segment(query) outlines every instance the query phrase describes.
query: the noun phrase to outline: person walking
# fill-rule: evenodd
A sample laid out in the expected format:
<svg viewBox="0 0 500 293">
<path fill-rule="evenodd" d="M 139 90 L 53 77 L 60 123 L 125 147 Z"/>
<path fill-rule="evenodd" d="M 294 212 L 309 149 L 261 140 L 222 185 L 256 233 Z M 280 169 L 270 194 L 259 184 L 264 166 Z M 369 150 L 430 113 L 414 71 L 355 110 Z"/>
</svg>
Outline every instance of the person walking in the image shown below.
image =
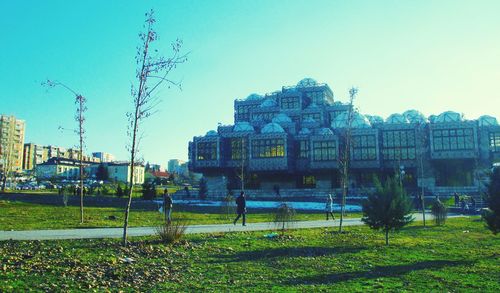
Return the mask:
<svg viewBox="0 0 500 293">
<path fill-rule="evenodd" d="M 233 223 L 235 225 L 239 218 L 242 217 L 242 225 L 245 226 L 246 226 L 246 203 L 245 194 L 242 190 L 239 196 L 236 199 L 237 210 L 236 208 L 237 216 Z"/>
<path fill-rule="evenodd" d="M 328 221 L 329 219 L 330 214 L 333 221 L 334 219 L 335 221 L 335 217 L 333 213 L 333 199 L 332 194 L 328 194 L 326 201 L 325 208 L 326 216 L 326 220 Z"/>
<path fill-rule="evenodd" d="M 163 200 L 163 204 L 165 217 L 165 221 L 169 224 L 171 223 L 171 215 L 173 204 L 173 200 L 171 196 L 168 192 L 168 189 L 166 188 L 164 189 Z"/>
</svg>

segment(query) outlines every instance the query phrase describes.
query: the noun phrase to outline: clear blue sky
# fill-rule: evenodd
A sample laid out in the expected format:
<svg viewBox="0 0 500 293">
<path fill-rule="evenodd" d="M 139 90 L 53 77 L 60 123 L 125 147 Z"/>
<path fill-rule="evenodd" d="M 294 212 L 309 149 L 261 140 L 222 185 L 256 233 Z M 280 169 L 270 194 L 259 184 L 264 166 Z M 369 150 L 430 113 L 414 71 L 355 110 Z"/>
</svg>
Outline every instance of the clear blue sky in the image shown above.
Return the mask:
<svg viewBox="0 0 500 293">
<path fill-rule="evenodd" d="M 144 123 L 145 137 L 142 142 L 141 152 L 145 160 L 165 165 L 169 158 L 187 159 L 187 143 L 194 136 L 216 128 L 218 122 L 229 124 L 233 122 L 233 99 L 245 97 L 253 92 L 264 93 L 280 89 L 284 85 L 293 85 L 303 77 L 310 77 L 329 84 L 338 100 L 345 101 L 349 86 L 358 86 L 360 90 L 356 104 L 363 113 L 383 116 L 415 108 L 428 115 L 450 110 L 464 113 L 468 119 L 484 114 L 500 116 L 500 1 L 270 1 L 48 1 L 0 1 L 0 113 L 15 115 L 26 121 L 26 142 L 72 147 L 78 141 L 73 133 L 57 131 L 59 125 L 69 128 L 75 127 L 73 97 L 62 89 L 53 89 L 48 92 L 39 84 L 46 78 L 56 79 L 69 85 L 88 98 L 87 151 L 106 151 L 126 160 L 126 112 L 131 108 L 130 85 L 134 80 L 134 55 L 145 12 L 152 8 L 156 11 L 160 47 L 167 49 L 171 41 L 178 37 L 183 39 L 186 51 L 191 51 L 189 61 L 178 69 L 172 77 L 183 81 L 183 91 L 163 88 L 160 94 L 163 101 L 157 114 Z"/>
</svg>

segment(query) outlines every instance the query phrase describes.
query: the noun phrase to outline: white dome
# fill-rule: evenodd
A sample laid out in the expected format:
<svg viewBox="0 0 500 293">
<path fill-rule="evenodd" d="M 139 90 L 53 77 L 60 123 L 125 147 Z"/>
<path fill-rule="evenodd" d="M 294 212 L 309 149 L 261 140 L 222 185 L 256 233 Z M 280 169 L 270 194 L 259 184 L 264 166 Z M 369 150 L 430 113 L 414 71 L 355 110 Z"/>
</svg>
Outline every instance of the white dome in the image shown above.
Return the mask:
<svg viewBox="0 0 500 293">
<path fill-rule="evenodd" d="M 479 116 L 478 123 L 479 121 L 479 126 L 483 127 L 484 126 L 497 126 L 499 125 L 497 119 L 494 117 L 488 115 L 484 115 L 480 117 Z"/>
<path fill-rule="evenodd" d="M 408 110 L 403 113 L 403 114 L 410 123 L 425 123 L 427 122 L 427 118 L 420 112 L 416 110 Z"/>
<path fill-rule="evenodd" d="M 360 114 L 356 112 L 352 112 L 353 118 L 351 126 L 353 128 L 370 128 L 371 126 L 370 122 L 365 116 Z M 331 124 L 332 128 L 346 128 L 348 124 L 348 112 L 344 112 L 340 114 L 339 114 Z"/>
<path fill-rule="evenodd" d="M 369 120 L 371 125 L 378 123 L 384 123 L 384 119 L 381 117 L 377 115 L 365 115 L 365 117 Z"/>
<path fill-rule="evenodd" d="M 273 107 L 277 106 L 277 104 L 275 100 L 270 98 L 265 100 L 264 100 L 259 107 L 263 107 L 261 108 L 268 107 Z"/>
<path fill-rule="evenodd" d="M 463 121 L 462 116 L 461 114 L 456 112 L 451 111 L 447 111 L 442 113 L 435 118 L 433 122 L 436 123 L 455 122 L 459 122 Z"/>
<path fill-rule="evenodd" d="M 287 115 L 283 113 L 279 113 L 279 114 L 275 116 L 272 120 L 272 122 L 279 123 L 288 123 L 292 122 L 291 118 Z"/>
<path fill-rule="evenodd" d="M 215 130 L 211 130 L 207 132 L 206 135 L 207 136 L 218 136 L 218 134 Z"/>
<path fill-rule="evenodd" d="M 244 132 L 249 131 L 253 132 L 254 131 L 254 127 L 247 122 L 243 121 L 242 122 L 238 122 L 234 125 L 233 130 L 235 132 Z"/>
<path fill-rule="evenodd" d="M 303 127 L 305 128 L 302 128 L 299 132 L 300 135 L 306 135 L 311 133 L 311 131 L 307 128 Z"/>
<path fill-rule="evenodd" d="M 333 131 L 331 129 L 327 128 L 322 128 L 318 130 L 318 134 L 321 135 L 333 135 Z"/>
<path fill-rule="evenodd" d="M 304 78 L 297 83 L 297 87 L 299 88 L 312 87 L 317 85 L 318 84 L 317 81 L 311 78 Z"/>
<path fill-rule="evenodd" d="M 404 116 L 402 114 L 396 113 L 391 115 L 386 119 L 386 123 L 391 124 L 405 124 L 409 123 L 408 119 Z"/>
<path fill-rule="evenodd" d="M 254 100 L 259 100 L 263 99 L 263 96 L 255 93 L 253 93 L 251 94 L 245 99 L 249 101 Z"/>
<path fill-rule="evenodd" d="M 273 122 L 266 125 L 262 128 L 261 133 L 283 133 L 285 132 L 283 128 L 278 124 Z"/>
</svg>

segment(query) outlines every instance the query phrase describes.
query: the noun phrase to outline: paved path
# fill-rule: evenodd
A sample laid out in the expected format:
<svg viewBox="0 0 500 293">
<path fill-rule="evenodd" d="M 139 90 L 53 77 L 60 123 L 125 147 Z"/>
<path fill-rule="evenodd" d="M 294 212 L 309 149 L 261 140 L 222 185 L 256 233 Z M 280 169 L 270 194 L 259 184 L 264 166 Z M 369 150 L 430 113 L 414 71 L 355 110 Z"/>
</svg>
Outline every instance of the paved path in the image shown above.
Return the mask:
<svg viewBox="0 0 500 293">
<path fill-rule="evenodd" d="M 11 240 L 47 240 L 70 239 L 105 238 L 122 238 L 123 228 L 87 228 L 85 229 L 40 230 L 20 231 L 0 231 L 0 241 Z M 275 228 L 274 223 L 268 222 L 260 223 L 249 223 L 245 226 L 228 224 L 198 225 L 191 225 L 187 227 L 186 233 L 190 234 L 201 233 L 233 232 L 238 231 L 255 231 L 270 230 Z M 338 227 L 339 223 L 338 218 L 334 221 L 303 221 L 295 222 L 293 228 L 301 228 Z M 155 234 L 155 227 L 133 227 L 128 229 L 128 236 L 146 236 Z M 344 220 L 344 226 L 349 226 L 364 225 L 360 218 L 348 218 Z M 415 220 L 422 221 L 422 214 L 414 214 Z M 449 215 L 448 218 L 457 217 L 461 217 L 461 215 Z M 431 219 L 431 216 L 426 214 L 426 219 Z"/>
</svg>

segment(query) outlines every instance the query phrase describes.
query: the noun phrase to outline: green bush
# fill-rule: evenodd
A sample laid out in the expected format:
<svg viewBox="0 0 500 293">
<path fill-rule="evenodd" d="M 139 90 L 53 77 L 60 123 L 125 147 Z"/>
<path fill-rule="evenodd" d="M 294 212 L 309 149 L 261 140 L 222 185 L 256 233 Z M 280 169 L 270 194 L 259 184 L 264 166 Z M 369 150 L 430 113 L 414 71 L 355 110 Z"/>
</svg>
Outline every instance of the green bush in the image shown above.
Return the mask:
<svg viewBox="0 0 500 293">
<path fill-rule="evenodd" d="M 375 178 L 376 193 L 370 194 L 363 204 L 363 216 L 362 221 L 366 223 L 370 228 L 377 230 L 383 230 L 385 234 L 386 245 L 390 244 L 388 236 L 390 231 L 399 229 L 410 223 L 414 220 L 411 214 L 412 210 L 412 206 L 411 201 L 405 192 L 397 177 L 389 177 L 383 186 L 377 178 Z"/>
<path fill-rule="evenodd" d="M 150 183 L 144 183 L 142 186 L 142 198 L 145 200 L 151 200 L 155 198 L 157 194 L 156 187 L 154 184 Z"/>
<path fill-rule="evenodd" d="M 123 189 L 122 188 L 120 184 L 118 184 L 116 191 L 116 196 L 121 197 L 124 195 Z"/>
</svg>

